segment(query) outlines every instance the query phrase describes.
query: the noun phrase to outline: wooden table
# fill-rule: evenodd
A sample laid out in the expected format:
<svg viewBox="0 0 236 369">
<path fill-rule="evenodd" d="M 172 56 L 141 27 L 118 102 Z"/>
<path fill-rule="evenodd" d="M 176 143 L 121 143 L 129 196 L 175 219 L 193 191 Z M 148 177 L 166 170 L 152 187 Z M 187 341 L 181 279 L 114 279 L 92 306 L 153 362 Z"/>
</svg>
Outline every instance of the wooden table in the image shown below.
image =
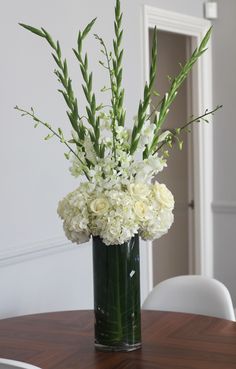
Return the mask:
<svg viewBox="0 0 236 369">
<path fill-rule="evenodd" d="M 128 353 L 96 352 L 93 343 L 93 311 L 71 311 L 69 312 L 56 312 L 5 319 L 0 321 L 0 357 L 24 361 L 38 366 L 44 369 L 54 368 L 59 369 L 164 369 L 236 369 L 236 323 L 230 321 L 198 315 L 166 312 L 142 311 L 142 349 Z"/>
</svg>

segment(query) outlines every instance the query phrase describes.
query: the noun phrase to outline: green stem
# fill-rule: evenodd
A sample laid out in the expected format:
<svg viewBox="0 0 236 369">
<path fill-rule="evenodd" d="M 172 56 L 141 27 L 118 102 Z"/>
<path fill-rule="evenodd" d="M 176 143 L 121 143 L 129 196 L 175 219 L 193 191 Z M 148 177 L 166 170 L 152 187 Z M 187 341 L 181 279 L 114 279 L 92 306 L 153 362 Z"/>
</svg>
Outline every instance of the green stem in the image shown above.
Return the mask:
<svg viewBox="0 0 236 369">
<path fill-rule="evenodd" d="M 140 134 L 145 121 L 146 121 L 147 116 L 146 114 L 148 109 L 150 105 L 150 102 L 152 91 L 156 76 L 157 60 L 157 31 L 155 26 L 153 37 L 152 48 L 152 54 L 150 70 L 149 75 L 149 83 L 145 84 L 143 100 L 139 102 L 137 122 L 137 125 L 134 125 L 131 136 L 130 154 L 133 155 L 136 150 L 137 149 L 140 138 Z"/>
<path fill-rule="evenodd" d="M 121 245 L 105 245 L 100 237 L 93 237 L 93 267 L 94 289 L 95 334 L 96 344 L 107 346 L 107 349 L 112 351 L 129 349 L 129 346 L 137 345 L 140 347 L 141 334 L 140 329 L 140 283 L 139 260 L 139 244 L 138 235 L 136 235 L 130 240 Z"/>
<path fill-rule="evenodd" d="M 164 98 L 162 98 L 159 102 L 154 108 L 146 119 L 148 122 L 153 115 L 154 114 L 156 113 L 159 106 L 161 105 Z"/>
<path fill-rule="evenodd" d="M 121 86 L 122 80 L 122 73 L 123 73 L 122 69 L 123 49 L 121 49 L 121 45 L 123 33 L 122 26 L 122 19 L 123 15 L 120 9 L 120 0 L 116 0 L 114 28 L 116 37 L 113 40 L 113 45 L 114 57 L 112 60 L 114 79 L 113 83 L 115 88 L 114 89 L 114 93 L 115 99 L 114 104 L 115 116 L 117 120 L 118 125 L 124 126 L 125 116 L 126 114 L 123 108 L 124 90 Z"/>
<path fill-rule="evenodd" d="M 56 136 L 59 139 L 61 143 L 65 144 L 69 151 L 74 154 L 74 155 L 80 162 L 83 166 L 84 167 L 85 165 L 83 162 L 76 153 L 70 146 L 66 140 L 62 139 L 62 138 L 51 126 L 51 125 L 41 120 L 32 112 L 32 113 L 24 109 L 20 108 L 17 106 L 15 106 L 15 109 L 27 116 L 29 116 L 37 123 L 41 124 L 51 131 L 55 137 Z M 83 171 L 87 179 L 90 180 L 90 178 L 88 175 L 88 174 L 84 168 Z"/>
<path fill-rule="evenodd" d="M 111 102 L 113 110 L 112 119 L 112 126 L 113 144 L 113 148 L 114 158 L 116 162 L 116 133 L 115 124 L 116 118 L 115 101 L 114 84 L 113 79 L 113 75 L 107 48 L 102 38 L 97 35 L 95 35 L 95 38 L 100 41 L 101 44 L 104 50 L 105 55 L 107 63 L 107 68 L 109 72 L 110 83 L 111 87 L 111 93 L 112 95 Z"/>
<path fill-rule="evenodd" d="M 206 112 L 203 114 L 197 117 L 192 119 L 182 126 L 180 128 L 176 129 L 175 130 L 175 131 L 170 133 L 170 135 L 172 139 L 176 136 L 180 134 L 182 131 L 195 122 L 199 122 L 202 119 L 209 115 L 211 115 L 215 113 L 218 109 L 222 108 L 222 105 L 219 105 L 211 111 Z M 167 142 L 163 141 L 157 149 L 156 149 L 152 155 L 156 154 L 163 146 L 167 144 L 168 140 L 168 136 L 167 135 L 166 140 Z"/>
<path fill-rule="evenodd" d="M 171 85 L 169 92 L 165 94 L 164 98 L 162 100 L 160 111 L 159 118 L 156 124 L 156 128 L 155 135 L 151 144 L 146 153 L 146 157 L 153 153 L 158 137 L 158 133 L 164 122 L 167 116 L 170 107 L 177 95 L 179 89 L 187 77 L 193 66 L 199 58 L 207 49 L 206 47 L 210 37 L 211 33 L 211 27 L 204 37 L 202 41 L 199 46 L 195 50 L 188 61 L 185 63 L 177 77 L 175 77 Z"/>
<path fill-rule="evenodd" d="M 88 123 L 92 126 L 93 132 L 90 131 L 90 135 L 93 145 L 95 151 L 98 157 L 101 157 L 100 144 L 99 146 L 100 130 L 100 121 L 99 117 L 96 117 L 97 108 L 95 95 L 92 90 L 93 82 L 93 75 L 89 72 L 88 65 L 88 58 L 86 52 L 84 58 L 82 52 L 83 41 L 91 29 L 96 20 L 96 18 L 89 23 L 83 31 L 79 31 L 77 45 L 77 50 L 73 49 L 75 55 L 80 65 L 80 69 L 85 84 L 82 87 L 88 104 L 86 107 L 87 115 L 87 119 Z"/>
</svg>

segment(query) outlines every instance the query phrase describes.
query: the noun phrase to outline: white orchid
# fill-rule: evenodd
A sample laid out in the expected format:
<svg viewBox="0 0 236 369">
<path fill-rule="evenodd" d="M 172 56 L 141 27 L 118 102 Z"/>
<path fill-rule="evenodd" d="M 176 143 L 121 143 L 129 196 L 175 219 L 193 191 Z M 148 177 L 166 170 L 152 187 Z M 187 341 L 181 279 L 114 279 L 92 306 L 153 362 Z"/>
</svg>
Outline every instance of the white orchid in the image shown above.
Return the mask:
<svg viewBox="0 0 236 369">
<path fill-rule="evenodd" d="M 144 145 L 148 145 L 153 141 L 154 135 L 156 128 L 155 124 L 149 122 L 145 122 L 142 128 L 140 136 L 140 142 L 139 140 L 140 146 L 140 147 L 144 148 L 146 146 Z"/>
</svg>

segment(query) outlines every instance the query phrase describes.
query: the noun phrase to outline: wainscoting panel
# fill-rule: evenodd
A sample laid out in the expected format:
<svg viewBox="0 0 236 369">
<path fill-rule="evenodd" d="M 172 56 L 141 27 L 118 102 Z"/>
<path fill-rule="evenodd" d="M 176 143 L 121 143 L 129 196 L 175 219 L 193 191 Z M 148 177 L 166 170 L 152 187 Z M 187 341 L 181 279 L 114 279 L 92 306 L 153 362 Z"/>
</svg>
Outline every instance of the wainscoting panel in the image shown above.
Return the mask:
<svg viewBox="0 0 236 369">
<path fill-rule="evenodd" d="M 226 285 L 230 292 L 234 305 L 236 307 L 236 202 L 219 202 L 214 203 L 212 207 L 214 215 L 214 277 L 218 279 Z"/>
<path fill-rule="evenodd" d="M 34 259 L 38 257 L 49 255 L 64 251 L 71 249 L 75 247 L 72 243 L 65 238 L 61 237 L 57 237 L 46 240 L 40 241 L 30 243 L 32 244 L 11 246 L 6 250 L 0 252 L 0 267 L 3 266 L 13 264 L 27 260 Z"/>
</svg>

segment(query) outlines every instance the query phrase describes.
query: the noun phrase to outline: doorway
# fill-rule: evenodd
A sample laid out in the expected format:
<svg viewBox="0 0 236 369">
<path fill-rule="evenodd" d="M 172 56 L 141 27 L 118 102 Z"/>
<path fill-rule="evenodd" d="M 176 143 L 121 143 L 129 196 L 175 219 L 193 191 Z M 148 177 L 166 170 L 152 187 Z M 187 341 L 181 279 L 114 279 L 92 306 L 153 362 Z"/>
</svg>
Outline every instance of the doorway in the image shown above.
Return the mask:
<svg viewBox="0 0 236 369">
<path fill-rule="evenodd" d="M 191 233 L 193 229 L 194 219 L 193 220 L 194 212 L 193 206 L 188 205 L 194 203 L 193 198 L 192 164 L 191 160 L 192 156 L 192 134 L 185 132 L 181 137 L 183 140 L 183 147 L 180 151 L 177 142 L 168 150 L 170 155 L 167 161 L 167 167 L 157 176 L 156 180 L 161 183 L 165 183 L 174 195 L 175 201 L 175 207 L 174 211 L 175 221 L 168 233 L 159 239 L 153 242 L 153 283 L 155 285 L 164 280 L 173 276 L 194 273 L 189 266 L 190 256 L 194 255 L 189 246 L 193 249 L 193 238 Z M 160 97 L 155 97 L 153 101 L 155 107 L 163 95 L 169 90 L 171 81 L 180 71 L 180 64 L 184 64 L 188 57 L 189 47 L 191 40 L 190 36 L 163 31 L 158 31 L 158 59 L 157 76 L 154 89 L 160 94 Z M 170 130 L 182 126 L 192 114 L 191 98 L 189 99 L 191 88 L 191 74 L 184 83 L 179 91 L 175 101 L 171 108 L 163 128 Z M 149 51 L 152 47 L 153 33 L 153 29 L 149 29 Z"/>
<path fill-rule="evenodd" d="M 193 195 L 194 199 L 194 218 L 193 227 L 194 249 L 188 248 L 189 260 L 193 260 L 189 265 L 189 272 L 209 276 L 213 276 L 213 218 L 212 209 L 213 187 L 213 126 L 211 122 L 208 124 L 201 124 L 193 128 L 192 141 L 193 141 L 192 150 L 193 157 L 192 159 L 193 165 L 191 165 L 193 173 L 194 183 Z M 195 48 L 201 41 L 211 25 L 211 22 L 205 19 L 194 17 L 179 13 L 169 11 L 151 6 L 145 5 L 143 16 L 143 81 L 148 80 L 149 72 L 149 36 L 150 30 L 156 26 L 159 31 L 170 32 L 175 34 L 187 36 L 191 41 L 190 49 L 191 54 Z M 196 73 L 193 74 L 192 91 L 192 111 L 195 116 L 199 116 L 207 109 L 212 109 L 212 63 L 211 42 L 209 42 L 207 51 L 199 60 L 196 66 Z M 147 286 L 147 291 L 151 291 L 154 285 L 153 260 L 153 247 L 148 244 L 143 253 L 146 273 L 145 278 Z M 212 117 L 208 120 L 212 121 Z"/>
</svg>

